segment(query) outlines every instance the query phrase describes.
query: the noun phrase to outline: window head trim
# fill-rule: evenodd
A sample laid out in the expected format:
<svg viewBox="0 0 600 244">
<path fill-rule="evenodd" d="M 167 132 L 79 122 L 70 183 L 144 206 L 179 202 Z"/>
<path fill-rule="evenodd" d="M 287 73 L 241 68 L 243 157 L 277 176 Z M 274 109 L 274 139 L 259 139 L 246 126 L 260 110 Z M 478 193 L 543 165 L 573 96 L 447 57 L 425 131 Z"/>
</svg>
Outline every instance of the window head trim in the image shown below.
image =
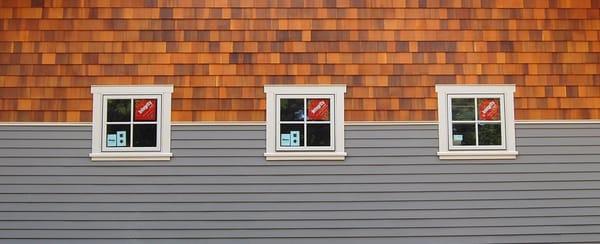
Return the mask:
<svg viewBox="0 0 600 244">
<path fill-rule="evenodd" d="M 442 159 L 515 159 L 517 154 L 515 142 L 514 111 L 514 98 L 515 84 L 485 85 L 466 85 L 444 84 L 438 84 L 436 87 L 438 102 L 438 119 L 439 123 L 438 128 L 439 149 L 438 156 Z M 501 96 L 501 107 L 502 139 L 504 140 L 501 147 L 481 147 L 483 146 L 472 147 L 452 146 L 450 125 L 452 125 L 452 112 L 450 99 L 453 97 L 467 97 L 471 98 L 482 97 L 493 97 L 496 96 Z"/>
<path fill-rule="evenodd" d="M 173 85 L 141 85 L 137 86 L 125 85 L 93 85 L 90 90 L 93 95 L 92 128 L 92 151 L 89 155 L 92 161 L 111 161 L 134 160 L 170 160 L 172 153 L 170 152 L 171 115 L 171 95 L 173 91 Z M 157 116 L 156 120 L 157 128 L 157 147 L 150 149 L 146 147 L 126 149 L 107 149 L 104 144 L 105 140 L 103 134 L 106 129 L 106 123 L 105 112 L 106 106 L 105 102 L 109 98 L 125 98 L 131 99 L 142 98 L 157 98 Z"/>
<path fill-rule="evenodd" d="M 344 95 L 346 88 L 346 84 L 332 84 L 292 85 L 278 85 L 264 85 L 264 91 L 266 94 L 266 122 L 266 151 L 264 155 L 267 160 L 344 160 L 346 155 L 344 148 Z M 325 98 L 330 95 L 331 112 L 330 113 L 331 120 L 330 122 L 332 126 L 330 130 L 331 135 L 330 142 L 331 148 L 323 149 L 310 148 L 310 150 L 282 150 L 278 147 L 280 138 L 278 135 L 279 119 L 280 114 L 278 105 L 280 97 L 318 97 Z"/>
</svg>

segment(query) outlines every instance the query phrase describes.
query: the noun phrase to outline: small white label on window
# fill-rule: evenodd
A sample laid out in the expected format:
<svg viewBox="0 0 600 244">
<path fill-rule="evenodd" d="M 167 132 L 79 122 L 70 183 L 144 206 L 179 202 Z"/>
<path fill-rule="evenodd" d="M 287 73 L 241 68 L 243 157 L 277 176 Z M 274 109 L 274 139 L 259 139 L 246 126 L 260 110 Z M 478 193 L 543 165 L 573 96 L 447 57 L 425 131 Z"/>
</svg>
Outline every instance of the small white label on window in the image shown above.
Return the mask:
<svg viewBox="0 0 600 244">
<path fill-rule="evenodd" d="M 461 142 L 463 139 L 463 135 L 453 135 L 453 140 L 459 142 Z"/>
<path fill-rule="evenodd" d="M 290 134 L 281 134 L 281 146 L 290 146 Z"/>
<path fill-rule="evenodd" d="M 116 147 L 117 145 L 117 138 L 116 134 L 108 134 L 107 137 L 107 146 L 110 147 Z"/>
</svg>

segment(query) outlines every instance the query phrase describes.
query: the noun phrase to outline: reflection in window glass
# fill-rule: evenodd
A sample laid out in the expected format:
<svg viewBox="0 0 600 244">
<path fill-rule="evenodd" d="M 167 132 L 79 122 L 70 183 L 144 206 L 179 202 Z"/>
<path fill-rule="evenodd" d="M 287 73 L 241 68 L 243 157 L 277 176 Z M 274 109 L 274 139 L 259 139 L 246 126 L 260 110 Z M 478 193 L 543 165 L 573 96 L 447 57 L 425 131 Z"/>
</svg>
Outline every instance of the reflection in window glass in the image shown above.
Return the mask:
<svg viewBox="0 0 600 244">
<path fill-rule="evenodd" d="M 502 139 L 501 141 L 502 136 L 501 131 L 501 124 L 497 123 L 489 124 L 485 123 L 481 123 L 478 125 L 479 141 L 479 145 L 501 145 L 502 143 Z"/>
<path fill-rule="evenodd" d="M 107 122 L 127 122 L 131 121 L 131 99 L 107 99 Z"/>
<path fill-rule="evenodd" d="M 470 98 L 452 98 L 452 120 L 457 121 L 474 121 L 475 119 L 475 108 L 474 99 Z"/>
<path fill-rule="evenodd" d="M 475 124 L 468 123 L 470 124 L 453 124 L 452 131 L 452 137 L 453 145 L 457 146 L 466 145 L 476 145 L 476 139 Z"/>
<path fill-rule="evenodd" d="M 328 124 L 308 124 L 307 127 L 307 145 L 310 146 L 330 146 L 330 125 Z"/>
<path fill-rule="evenodd" d="M 280 107 L 281 107 L 280 116 L 280 120 L 283 121 L 304 121 L 304 99 L 281 99 L 280 102 L 281 102 Z"/>
</svg>

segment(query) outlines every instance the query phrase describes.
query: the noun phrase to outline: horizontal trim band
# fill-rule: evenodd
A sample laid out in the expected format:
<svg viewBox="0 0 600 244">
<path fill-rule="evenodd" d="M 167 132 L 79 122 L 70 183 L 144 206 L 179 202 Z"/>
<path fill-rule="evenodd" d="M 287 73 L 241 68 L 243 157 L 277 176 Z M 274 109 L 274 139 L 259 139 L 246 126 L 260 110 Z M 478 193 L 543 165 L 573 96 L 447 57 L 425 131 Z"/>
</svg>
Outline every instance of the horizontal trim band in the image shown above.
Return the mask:
<svg viewBox="0 0 600 244">
<path fill-rule="evenodd" d="M 204 125 L 208 126 L 215 125 L 213 126 L 233 125 L 231 126 L 239 125 L 237 126 L 247 125 L 251 126 L 266 125 L 266 122 L 262 121 L 238 121 L 240 122 L 232 121 L 196 122 L 185 121 L 187 122 L 175 122 L 170 123 L 174 126 L 183 126 Z M 382 125 L 437 125 L 438 121 L 346 121 L 344 125 L 363 125 L 367 126 Z M 88 122 L 66 122 L 62 123 L 58 122 L 0 122 L 0 126 L 92 126 L 92 123 Z M 517 120 L 515 124 L 600 124 L 600 120 Z"/>
</svg>

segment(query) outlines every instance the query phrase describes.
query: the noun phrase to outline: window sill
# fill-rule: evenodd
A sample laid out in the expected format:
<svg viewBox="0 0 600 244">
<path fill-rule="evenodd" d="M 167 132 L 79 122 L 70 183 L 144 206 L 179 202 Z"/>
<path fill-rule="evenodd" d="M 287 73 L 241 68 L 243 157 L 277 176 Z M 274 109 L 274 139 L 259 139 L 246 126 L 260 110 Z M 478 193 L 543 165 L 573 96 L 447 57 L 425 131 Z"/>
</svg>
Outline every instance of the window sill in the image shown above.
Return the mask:
<svg viewBox="0 0 600 244">
<path fill-rule="evenodd" d="M 347 154 L 344 152 L 276 152 L 272 153 L 265 153 L 264 155 L 268 161 L 281 160 L 344 160 Z"/>
<path fill-rule="evenodd" d="M 105 152 L 101 153 L 90 153 L 89 155 L 92 161 L 167 161 L 171 159 L 173 153 L 153 152 Z"/>
<path fill-rule="evenodd" d="M 515 151 L 450 151 L 446 152 L 438 152 L 437 154 L 441 160 L 458 160 L 463 159 L 461 160 L 480 159 L 515 159 L 519 152 Z"/>
</svg>

